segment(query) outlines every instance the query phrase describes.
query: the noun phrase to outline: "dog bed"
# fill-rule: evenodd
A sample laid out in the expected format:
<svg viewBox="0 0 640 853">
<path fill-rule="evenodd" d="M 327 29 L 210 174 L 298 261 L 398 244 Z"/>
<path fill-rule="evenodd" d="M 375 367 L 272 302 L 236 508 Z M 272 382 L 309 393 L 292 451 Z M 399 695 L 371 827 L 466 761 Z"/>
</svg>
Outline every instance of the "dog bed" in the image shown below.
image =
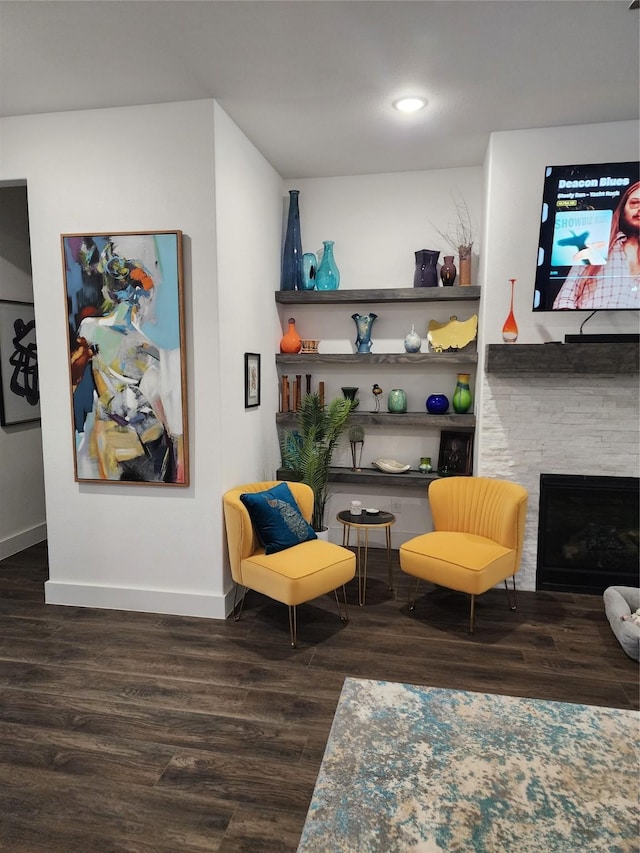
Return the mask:
<svg viewBox="0 0 640 853">
<path fill-rule="evenodd" d="M 620 586 L 607 587 L 603 594 L 606 615 L 613 631 L 624 652 L 637 662 L 640 658 L 640 616 L 637 612 L 640 608 L 640 589 Z"/>
</svg>

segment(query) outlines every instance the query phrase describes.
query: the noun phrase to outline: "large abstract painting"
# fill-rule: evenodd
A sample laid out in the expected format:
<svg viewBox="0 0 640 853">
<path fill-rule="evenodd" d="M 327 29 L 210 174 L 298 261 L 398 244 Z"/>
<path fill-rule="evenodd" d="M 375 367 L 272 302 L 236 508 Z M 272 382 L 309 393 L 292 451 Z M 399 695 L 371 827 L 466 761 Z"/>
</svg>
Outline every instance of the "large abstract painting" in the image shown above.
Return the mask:
<svg viewBox="0 0 640 853">
<path fill-rule="evenodd" d="M 68 316 L 70 377 L 74 431 L 75 477 L 77 481 L 138 483 L 186 486 L 189 480 L 186 411 L 186 371 L 184 349 L 184 322 L 182 272 L 182 235 L 180 231 L 142 233 L 61 235 Z"/>
<path fill-rule="evenodd" d="M 34 312 L 33 304 L 20 302 L 0 301 L 0 422 L 4 427 L 40 419 L 38 370 Z"/>
</svg>

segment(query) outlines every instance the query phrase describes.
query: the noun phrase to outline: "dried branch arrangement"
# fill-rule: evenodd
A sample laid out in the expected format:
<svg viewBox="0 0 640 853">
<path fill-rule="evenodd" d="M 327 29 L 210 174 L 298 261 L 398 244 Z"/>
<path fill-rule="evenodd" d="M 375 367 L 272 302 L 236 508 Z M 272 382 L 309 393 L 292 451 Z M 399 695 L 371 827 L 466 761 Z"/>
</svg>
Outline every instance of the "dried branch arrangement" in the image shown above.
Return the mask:
<svg viewBox="0 0 640 853">
<path fill-rule="evenodd" d="M 471 256 L 471 252 L 474 240 L 473 229 L 470 212 L 467 204 L 464 198 L 457 198 L 452 195 L 456 211 L 456 217 L 455 222 L 450 223 L 447 231 L 442 231 L 433 225 L 437 232 L 447 243 L 454 251 L 457 251 L 461 259 Z"/>
</svg>

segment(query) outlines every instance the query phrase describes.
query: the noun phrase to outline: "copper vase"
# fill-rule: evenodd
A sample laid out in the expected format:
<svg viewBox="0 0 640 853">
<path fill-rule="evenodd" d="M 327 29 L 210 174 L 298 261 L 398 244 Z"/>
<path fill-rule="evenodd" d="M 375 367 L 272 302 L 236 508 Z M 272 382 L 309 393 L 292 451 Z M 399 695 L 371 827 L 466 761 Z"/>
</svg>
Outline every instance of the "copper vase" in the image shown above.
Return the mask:
<svg viewBox="0 0 640 853">
<path fill-rule="evenodd" d="M 471 259 L 472 255 L 470 246 L 459 246 L 459 286 L 471 286 Z"/>
</svg>

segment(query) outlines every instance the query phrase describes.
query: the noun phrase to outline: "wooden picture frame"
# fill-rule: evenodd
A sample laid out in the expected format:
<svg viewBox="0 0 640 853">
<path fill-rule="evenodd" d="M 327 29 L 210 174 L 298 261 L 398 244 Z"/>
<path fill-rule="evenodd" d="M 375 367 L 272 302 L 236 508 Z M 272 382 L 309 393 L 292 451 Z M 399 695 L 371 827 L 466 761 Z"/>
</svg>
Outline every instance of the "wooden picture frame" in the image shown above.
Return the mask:
<svg viewBox="0 0 640 853">
<path fill-rule="evenodd" d="M 245 409 L 260 406 L 261 382 L 261 358 L 260 354 L 254 353 L 244 353 L 244 403 Z"/>
<path fill-rule="evenodd" d="M 473 455 L 473 433 L 443 430 L 441 431 L 438 464 L 438 473 L 442 476 L 468 476 L 472 475 Z"/>
<path fill-rule="evenodd" d="M 0 425 L 5 426 L 18 425 L 40 420 L 40 401 L 34 307 L 32 303 L 16 301 L 0 300 Z"/>
<path fill-rule="evenodd" d="M 182 250 L 182 231 L 165 231 L 62 234 L 61 241 L 68 335 L 70 391 L 73 425 L 73 454 L 76 482 L 188 486 L 189 478 Z"/>
</svg>

